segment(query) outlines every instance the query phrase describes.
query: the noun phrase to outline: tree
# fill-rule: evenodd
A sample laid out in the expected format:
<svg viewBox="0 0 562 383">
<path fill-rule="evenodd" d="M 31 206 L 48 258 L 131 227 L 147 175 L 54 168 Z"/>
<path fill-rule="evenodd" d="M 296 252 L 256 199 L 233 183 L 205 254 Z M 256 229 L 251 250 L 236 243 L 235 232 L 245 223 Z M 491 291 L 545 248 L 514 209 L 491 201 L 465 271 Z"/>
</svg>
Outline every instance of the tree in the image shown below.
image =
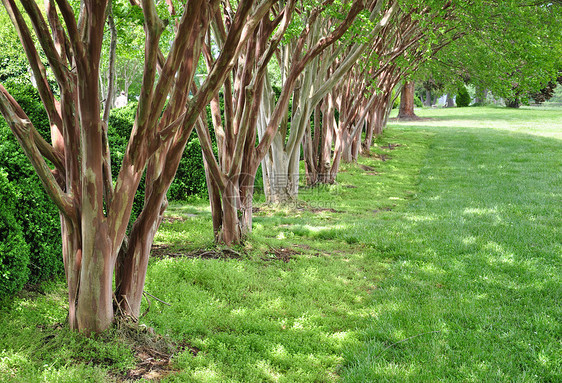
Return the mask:
<svg viewBox="0 0 562 383">
<path fill-rule="evenodd" d="M 422 67 L 423 73 L 430 73 L 436 82 L 446 84 L 449 91 L 460 87 L 462 83 L 472 84 L 476 89 L 476 103 L 484 102 L 489 91 L 496 97 L 502 97 L 515 107 L 529 100 L 529 94 L 546 87 L 549 81 L 555 81 L 562 64 L 562 34 L 559 23 L 562 12 L 561 2 L 530 2 L 521 1 L 480 3 L 476 2 L 469 7 L 464 7 L 456 14 L 462 21 L 459 28 L 464 33 L 462 38 L 447 46 Z"/>
<path fill-rule="evenodd" d="M 399 110 L 398 119 L 418 119 L 414 112 L 414 105 L 415 91 L 414 93 L 415 86 L 414 82 L 406 81 L 402 89 Z"/>
<path fill-rule="evenodd" d="M 213 216 L 213 225 L 217 240 L 228 245 L 239 243 L 245 233 L 251 230 L 252 218 L 252 202 L 255 176 L 261 161 L 268 153 L 271 145 L 287 112 L 291 96 L 304 69 L 322 52 L 333 44 L 342 36 L 365 5 L 362 0 L 356 0 L 345 4 L 326 2 L 314 5 L 309 10 L 306 5 L 298 12 L 305 21 L 296 27 L 298 37 L 294 46 L 293 56 L 286 75 L 281 93 L 275 102 L 271 102 L 270 94 L 264 93 L 267 73 L 267 64 L 275 53 L 291 21 L 297 2 L 289 1 L 277 11 L 272 11 L 272 20 L 266 14 L 260 21 L 255 34 L 249 39 L 242 55 L 243 59 L 238 62 L 224 88 L 224 117 L 220 110 L 218 93 L 212 101 L 213 123 L 218 145 L 218 160 L 214 155 L 209 134 L 203 119 L 197 129 L 203 149 L 208 176 L 208 184 Z M 337 9 L 341 19 L 329 30 L 320 30 L 323 13 L 330 8 Z M 216 27 L 215 40 L 225 49 L 221 42 L 227 27 L 225 23 Z M 209 67 L 216 65 L 209 46 L 204 51 Z M 256 134 L 259 139 L 256 146 Z"/>
<path fill-rule="evenodd" d="M 396 3 L 391 1 L 387 9 L 382 9 L 383 1 L 373 1 L 368 6 L 368 12 L 358 19 L 350 32 L 352 36 L 323 51 L 320 56 L 304 69 L 301 81 L 293 96 L 293 107 L 290 126 L 285 120 L 282 127 L 277 133 L 268 154 L 261 163 L 264 170 L 264 189 L 269 202 L 282 203 L 294 200 L 297 196 L 298 191 L 300 150 L 302 142 L 307 174 L 307 184 L 312 185 L 329 179 L 332 141 L 335 133 L 333 122 L 335 117 L 335 103 L 334 90 L 362 56 L 373 51 L 374 42 L 378 36 L 381 29 L 387 26 L 389 20 L 396 8 Z M 333 20 L 324 20 L 320 28 L 328 28 Z M 315 119 L 312 127 L 310 123 L 312 114 Z M 290 58 L 286 58 L 285 62 L 290 62 Z"/>
<path fill-rule="evenodd" d="M 142 8 L 146 36 L 142 85 L 135 122 L 118 176 L 112 181 L 107 144 L 107 129 L 101 118 L 99 76 L 107 0 L 84 0 L 77 16 L 67 0 L 51 0 L 46 3 L 46 18 L 33 0 L 22 0 L 22 4 L 60 90 L 60 100 L 56 98 L 47 81 L 46 69 L 41 60 L 28 25 L 14 0 L 2 0 L 18 34 L 51 124 L 51 144 L 43 139 L 13 97 L 0 84 L 0 110 L 38 174 L 46 191 L 61 212 L 63 254 L 69 297 L 69 322 L 71 328 L 86 333 L 103 331 L 112 324 L 116 311 L 134 319 L 138 318 L 150 248 L 166 205 L 166 193 L 174 176 L 189 136 L 205 107 L 217 92 L 258 23 L 274 4 L 273 0 L 243 0 L 238 2 L 236 11 L 223 9 L 217 0 L 206 2 L 195 0 L 187 2 L 176 15 L 174 8 L 157 9 L 154 1 L 143 0 L 135 4 Z M 232 14 L 232 25 L 225 37 L 225 45 L 206 79 L 197 91 L 193 86 L 194 73 L 209 24 L 224 13 Z M 142 176 L 146 172 L 144 208 L 133 224 L 130 235 L 126 237 L 134 196 Z M 169 52 L 165 55 L 158 47 L 166 24 L 161 18 L 171 18 L 175 20 Z M 114 275 L 116 288 L 112 287 Z"/>
</svg>

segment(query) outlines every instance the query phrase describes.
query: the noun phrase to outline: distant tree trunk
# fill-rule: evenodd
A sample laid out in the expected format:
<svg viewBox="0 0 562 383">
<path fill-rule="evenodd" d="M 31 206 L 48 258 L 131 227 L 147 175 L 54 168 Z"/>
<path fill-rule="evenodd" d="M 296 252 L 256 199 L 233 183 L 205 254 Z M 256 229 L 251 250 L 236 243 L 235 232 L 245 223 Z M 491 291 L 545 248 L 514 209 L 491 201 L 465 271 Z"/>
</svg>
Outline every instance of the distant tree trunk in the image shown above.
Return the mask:
<svg viewBox="0 0 562 383">
<path fill-rule="evenodd" d="M 455 105 L 454 99 L 451 95 L 450 93 L 447 93 L 446 100 L 446 104 L 444 105 L 448 108 L 456 106 Z"/>
<path fill-rule="evenodd" d="M 426 96 L 424 102 L 424 106 L 429 107 L 433 106 L 432 105 L 432 100 L 431 91 L 426 89 L 425 92 Z"/>
<path fill-rule="evenodd" d="M 414 90 L 415 86 L 414 82 L 406 82 L 402 90 L 399 111 L 398 115 L 398 119 L 403 119 L 407 120 L 410 119 L 416 119 L 420 118 L 414 113 Z"/>
<path fill-rule="evenodd" d="M 506 106 L 509 108 L 519 108 L 520 106 L 520 101 L 519 97 L 515 97 L 517 98 L 510 99 L 506 99 Z"/>
<path fill-rule="evenodd" d="M 481 96 L 482 92 L 480 87 L 477 86 L 475 92 L 475 97 L 474 102 L 477 106 L 478 105 L 482 104 L 482 100 L 480 96 Z"/>
</svg>

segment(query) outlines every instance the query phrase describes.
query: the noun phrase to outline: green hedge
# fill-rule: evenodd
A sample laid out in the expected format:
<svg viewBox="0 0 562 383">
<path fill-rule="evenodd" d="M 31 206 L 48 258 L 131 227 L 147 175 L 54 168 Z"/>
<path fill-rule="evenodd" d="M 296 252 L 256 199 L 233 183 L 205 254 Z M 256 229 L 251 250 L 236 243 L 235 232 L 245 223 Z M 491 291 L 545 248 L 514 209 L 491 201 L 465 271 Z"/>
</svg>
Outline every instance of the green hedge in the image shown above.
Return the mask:
<svg viewBox="0 0 562 383">
<path fill-rule="evenodd" d="M 180 162 L 175 179 L 172 183 L 168 192 L 168 198 L 171 200 L 186 200 L 189 196 L 196 195 L 207 195 L 206 182 L 200 143 L 194 130 L 188 142 L 183 156 Z M 108 125 L 108 138 L 110 145 L 112 168 L 112 174 L 116 177 L 126 149 L 135 118 L 137 103 L 129 103 L 127 106 L 112 110 Z M 142 209 L 144 198 L 144 178 L 136 195 L 133 211 L 133 215 L 137 215 Z"/>
<path fill-rule="evenodd" d="M 9 182 L 6 172 L 0 169 L 0 300 L 19 291 L 28 280 L 29 270 L 29 248 L 23 236 L 20 225 L 14 216 L 16 196 L 13 185 Z"/>
<path fill-rule="evenodd" d="M 27 256 L 29 260 L 27 266 L 29 270 L 29 278 L 25 282 L 36 283 L 61 273 L 63 269 L 60 229 L 60 219 L 57 209 L 46 194 L 36 173 L 13 135 L 4 120 L 0 117 L 0 168 L 3 168 L 15 196 L 13 207 L 13 215 L 21 228 L 28 250 Z M 8 84 L 4 85 L 22 107 L 31 120 L 38 131 L 42 134 L 44 138 L 50 141 L 50 127 L 47 115 L 43 107 L 36 89 L 30 84 Z"/>
</svg>

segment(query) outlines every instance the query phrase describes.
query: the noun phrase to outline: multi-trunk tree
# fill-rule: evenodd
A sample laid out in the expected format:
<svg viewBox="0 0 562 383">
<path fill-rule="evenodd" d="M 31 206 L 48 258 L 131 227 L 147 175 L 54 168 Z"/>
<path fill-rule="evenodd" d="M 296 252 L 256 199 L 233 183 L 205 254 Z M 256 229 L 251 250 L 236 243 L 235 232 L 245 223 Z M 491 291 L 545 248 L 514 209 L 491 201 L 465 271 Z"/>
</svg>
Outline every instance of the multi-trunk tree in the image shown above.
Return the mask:
<svg viewBox="0 0 562 383">
<path fill-rule="evenodd" d="M 452 29 L 442 28 L 450 16 L 450 3 L 440 4 L 435 3 L 433 8 L 428 5 L 420 8 L 415 5 L 408 6 L 392 2 L 387 4 L 386 15 L 390 18 L 383 23 L 370 43 L 369 48 L 363 55 L 362 60 L 347 71 L 345 78 L 336 85 L 315 110 L 314 126 L 307 132 L 304 143 L 307 180 L 311 185 L 321 182 L 330 184 L 335 181 L 341 162 L 351 162 L 356 161 L 360 152 L 368 153 L 374 135 L 381 133 L 393 103 L 393 90 L 398 87 L 405 74 L 415 69 L 420 61 L 439 46 L 435 41 L 448 35 Z M 429 26 L 435 34 L 429 39 L 427 32 Z M 332 73 L 327 73 L 325 81 L 332 77 Z"/>
<path fill-rule="evenodd" d="M 303 71 L 316 57 L 342 37 L 357 16 L 365 7 L 364 0 L 356 0 L 349 3 L 339 4 L 329 1 L 314 5 L 309 9 L 304 5 L 296 12 L 296 0 L 277 5 L 259 21 L 259 25 L 247 41 L 239 60 L 233 68 L 221 94 L 217 92 L 211 103 L 212 119 L 217 144 L 218 156 L 213 153 L 211 139 L 203 117 L 197 128 L 205 160 L 215 235 L 218 241 L 229 245 L 239 243 L 245 233 L 251 230 L 254 181 L 259 165 L 267 155 L 287 112 L 291 96 Z M 297 34 L 279 98 L 274 99 L 268 83 L 267 65 L 276 53 L 280 43 L 290 25 Z M 223 36 L 229 31 L 229 23 L 218 21 L 213 25 L 214 40 L 219 46 L 219 50 L 225 48 Z M 321 28 L 328 10 L 337 11 L 341 18 L 328 29 Z M 209 69 L 216 65 L 211 47 L 208 43 L 203 50 Z M 298 13 L 299 20 L 291 20 Z M 221 97 L 225 108 L 220 108 Z"/>
<path fill-rule="evenodd" d="M 334 101 L 332 91 L 349 72 L 359 59 L 372 50 L 372 46 L 381 29 L 386 26 L 396 7 L 396 2 L 390 2 L 388 8 L 383 9 L 383 1 L 373 1 L 368 6 L 368 11 L 348 33 L 348 38 L 325 50 L 305 68 L 292 96 L 292 111 L 289 128 L 288 118 L 284 121 L 273 139 L 272 145 L 262 164 L 265 194 L 270 203 L 281 203 L 291 201 L 297 198 L 299 179 L 299 163 L 301 156 L 301 142 L 304 148 L 303 154 L 307 164 L 307 184 L 322 183 L 329 173 L 329 164 L 333 132 L 330 123 L 334 117 L 325 107 L 321 109 L 324 99 L 326 105 L 333 105 Z M 334 20 L 317 21 L 315 32 L 310 38 L 319 39 Z M 282 74 L 293 60 L 289 53 L 290 42 L 281 53 Z M 319 120 L 323 118 L 328 121 L 323 124 Z M 311 127 L 311 116 L 314 116 L 314 122 Z M 309 165 L 315 160 L 315 166 Z"/>
<path fill-rule="evenodd" d="M 178 11 L 169 8 L 168 19 L 173 12 L 172 37 L 169 53 L 160 51 L 159 42 L 167 23 L 153 0 L 144 0 L 134 5 L 142 8 L 145 36 L 143 78 L 135 122 L 119 173 L 114 181 L 111 177 L 107 139 L 107 127 L 102 118 L 100 103 L 99 73 L 107 6 L 107 0 L 84 0 L 77 15 L 67 0 L 47 0 L 45 16 L 34 0 L 22 0 L 23 11 L 13 0 L 2 0 L 19 36 L 51 123 L 52 139 L 50 143 L 41 138 L 25 113 L 4 87 L 0 85 L 0 110 L 37 172 L 48 194 L 61 212 L 63 254 L 68 290 L 70 327 L 86 333 L 103 331 L 112 324 L 116 312 L 134 318 L 138 318 L 151 245 L 166 205 L 166 192 L 172 181 L 189 135 L 208 103 L 222 85 L 242 49 L 274 2 L 270 0 L 243 0 L 238 2 L 236 10 L 226 9 L 217 1 L 190 0 Z M 210 25 L 214 19 L 222 18 L 224 13 L 231 15 L 231 25 L 224 39 L 224 45 L 205 81 L 198 90 L 193 87 L 194 72 Z M 144 208 L 132 225 L 127 236 L 134 196 L 144 172 L 146 172 Z M 46 69 L 41 61 L 38 49 L 42 49 L 55 76 L 60 97 L 56 97 L 47 80 Z M 24 11 L 29 19 L 29 24 L 24 17 Z"/>
</svg>

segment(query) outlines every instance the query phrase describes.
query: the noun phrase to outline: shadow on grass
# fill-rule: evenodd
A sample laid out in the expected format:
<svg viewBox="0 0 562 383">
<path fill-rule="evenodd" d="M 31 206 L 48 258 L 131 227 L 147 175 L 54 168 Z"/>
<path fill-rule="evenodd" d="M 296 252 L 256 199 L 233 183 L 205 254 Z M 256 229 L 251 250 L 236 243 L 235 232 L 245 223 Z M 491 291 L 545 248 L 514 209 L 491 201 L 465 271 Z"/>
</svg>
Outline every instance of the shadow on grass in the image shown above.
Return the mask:
<svg viewBox="0 0 562 383">
<path fill-rule="evenodd" d="M 556 381 L 562 377 L 560 329 L 562 291 L 560 276 L 562 235 L 558 221 L 562 211 L 562 175 L 562 148 L 559 140 L 490 129 L 446 128 L 437 135 L 430 148 L 431 154 L 422 172 L 419 196 L 405 211 L 394 214 L 395 220 L 387 222 L 356 223 L 352 231 L 366 233 L 363 242 L 382 252 L 396 254 L 391 274 L 374 292 L 371 307 L 376 313 L 366 334 L 364 346 L 348 354 L 344 381 L 354 382 L 365 381 Z M 388 347 L 412 336 L 410 340 Z"/>
</svg>

